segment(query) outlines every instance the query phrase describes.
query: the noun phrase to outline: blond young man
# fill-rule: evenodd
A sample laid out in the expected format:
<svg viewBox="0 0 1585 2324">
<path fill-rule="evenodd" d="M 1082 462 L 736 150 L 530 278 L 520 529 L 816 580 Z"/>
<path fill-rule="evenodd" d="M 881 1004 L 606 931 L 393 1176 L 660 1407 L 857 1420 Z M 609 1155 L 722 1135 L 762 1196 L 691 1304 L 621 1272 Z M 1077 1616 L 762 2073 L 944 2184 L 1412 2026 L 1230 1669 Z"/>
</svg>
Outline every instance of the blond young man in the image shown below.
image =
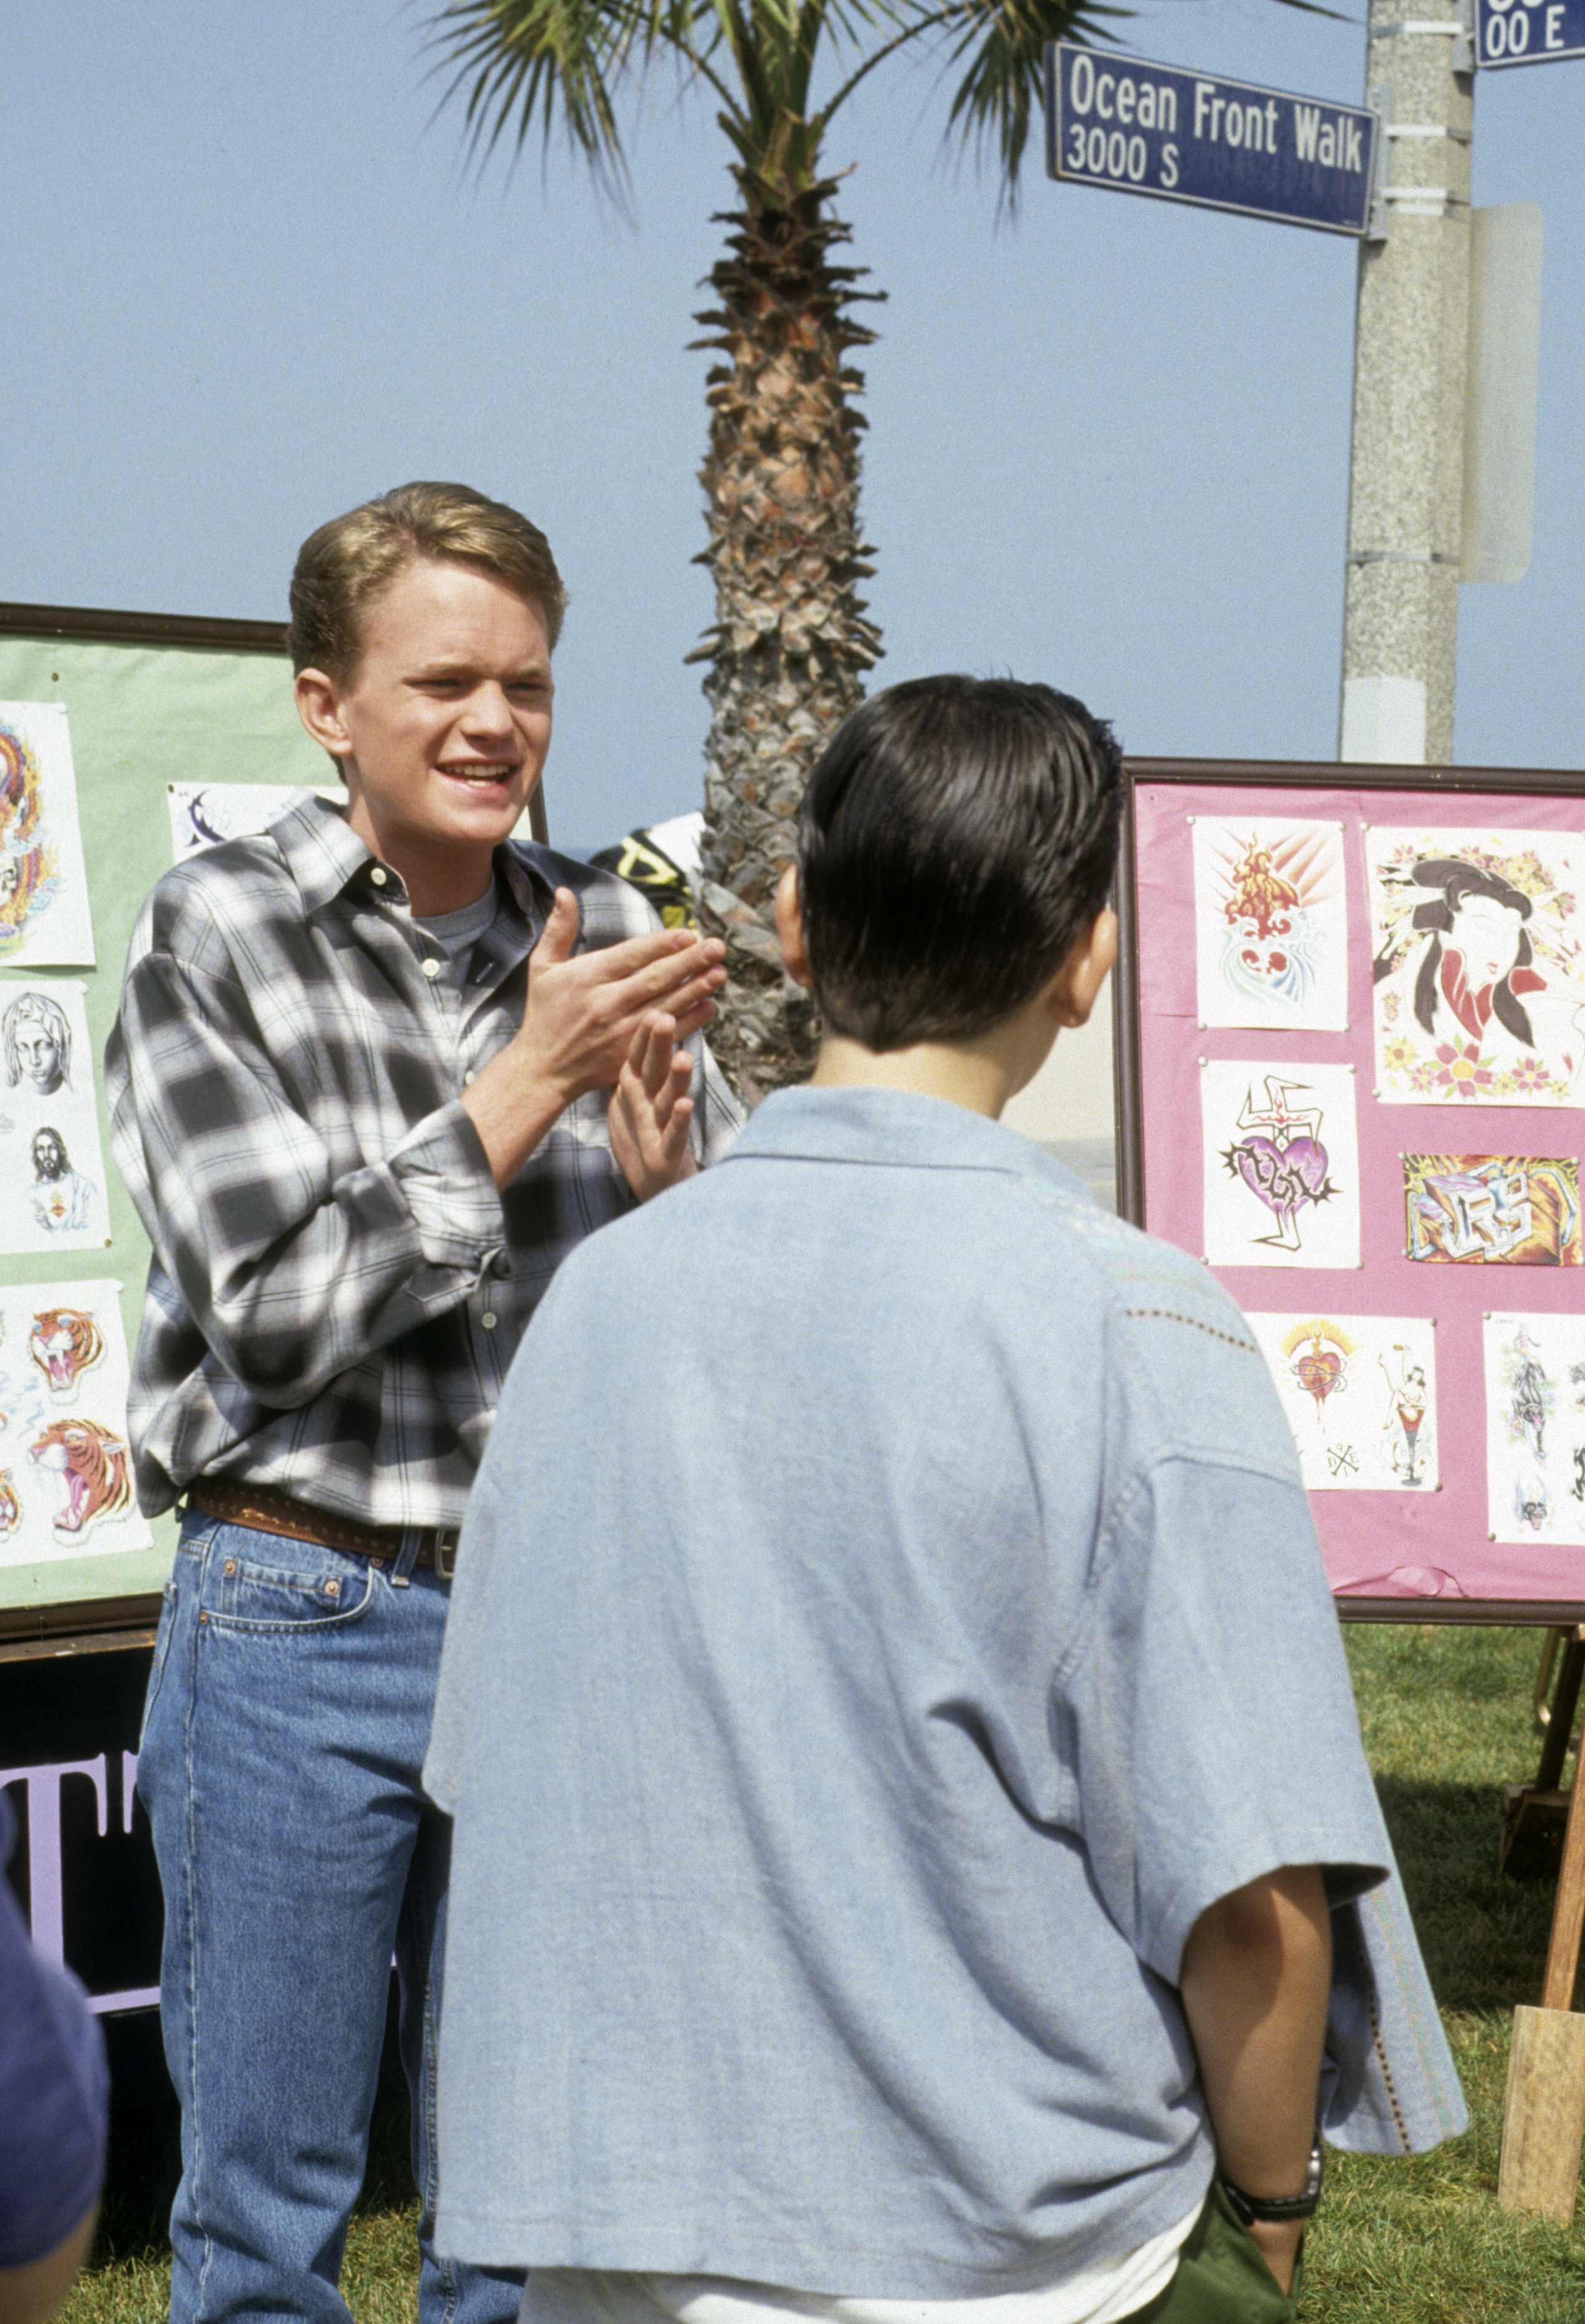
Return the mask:
<svg viewBox="0 0 1585 2324">
<path fill-rule="evenodd" d="M 419 2313 L 428 2324 L 499 2324 L 517 2308 L 517 2284 L 436 2256 L 432 2070 L 445 1925 L 448 1831 L 419 1785 L 459 1521 L 517 1339 L 561 1259 L 589 1233 L 719 1152 L 737 1116 L 696 1037 L 721 982 L 720 946 L 666 930 L 626 884 L 510 836 L 535 792 L 548 749 L 562 586 L 544 535 L 516 512 L 459 485 L 412 484 L 333 521 L 305 542 L 293 576 L 291 635 L 299 715 L 345 778 L 345 807 L 309 800 L 259 837 L 220 846 L 166 875 L 139 919 L 106 1065 L 117 1158 L 155 1248 L 129 1406 L 142 1507 L 185 1511 L 156 1647 L 139 1769 L 167 1896 L 161 1997 L 167 2053 L 182 2107 L 183 2176 L 172 2215 L 176 2324 L 251 2318 L 345 2319 L 337 2282 L 347 2218 L 361 2183 L 394 1950 L 421 2208 Z M 646 1030 L 656 1011 L 688 1047 L 676 1054 Z"/>
</svg>

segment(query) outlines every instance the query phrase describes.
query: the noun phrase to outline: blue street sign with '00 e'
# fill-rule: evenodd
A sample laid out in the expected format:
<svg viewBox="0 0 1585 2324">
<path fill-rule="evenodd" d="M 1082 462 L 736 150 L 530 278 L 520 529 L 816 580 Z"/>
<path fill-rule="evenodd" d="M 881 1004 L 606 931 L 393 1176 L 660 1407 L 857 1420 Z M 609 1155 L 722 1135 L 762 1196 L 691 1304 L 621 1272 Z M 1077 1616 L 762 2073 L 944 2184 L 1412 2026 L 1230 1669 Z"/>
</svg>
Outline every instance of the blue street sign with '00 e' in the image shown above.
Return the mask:
<svg viewBox="0 0 1585 2324">
<path fill-rule="evenodd" d="M 1363 235 L 1368 221 L 1377 122 L 1371 112 L 1058 42 L 1046 48 L 1047 168 L 1056 178 L 1348 234 Z"/>
<path fill-rule="evenodd" d="M 1476 0 L 1476 40 L 1478 62 L 1482 69 L 1524 65 L 1585 54 L 1585 0 Z"/>
</svg>

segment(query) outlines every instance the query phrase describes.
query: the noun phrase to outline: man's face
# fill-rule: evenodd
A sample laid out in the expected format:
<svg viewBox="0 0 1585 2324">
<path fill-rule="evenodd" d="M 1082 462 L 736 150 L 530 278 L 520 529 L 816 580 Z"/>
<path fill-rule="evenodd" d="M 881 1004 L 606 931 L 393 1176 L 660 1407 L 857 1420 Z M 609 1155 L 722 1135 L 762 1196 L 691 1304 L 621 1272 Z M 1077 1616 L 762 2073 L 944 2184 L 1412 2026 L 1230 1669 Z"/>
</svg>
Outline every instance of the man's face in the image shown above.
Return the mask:
<svg viewBox="0 0 1585 2324">
<path fill-rule="evenodd" d="M 65 1174 L 68 1165 L 64 1148 L 58 1135 L 52 1130 L 43 1130 L 35 1136 L 32 1150 L 37 1179 L 46 1182 L 57 1180 Z"/>
<path fill-rule="evenodd" d="M 420 911 L 419 889 L 431 873 L 448 871 L 482 893 L 491 850 L 513 829 L 537 787 L 550 740 L 552 690 L 548 636 L 541 610 L 494 578 L 458 564 L 417 560 L 406 566 L 367 615 L 360 666 L 345 687 L 304 672 L 298 693 L 309 730 L 341 759 L 349 793 L 348 822 L 366 845 L 401 872 Z"/>
<path fill-rule="evenodd" d="M 17 1056 L 23 1074 L 41 1094 L 51 1094 L 60 1083 L 60 1050 L 54 1035 L 47 1026 L 36 1020 L 23 1020 L 16 1026 L 14 1038 Z"/>
</svg>

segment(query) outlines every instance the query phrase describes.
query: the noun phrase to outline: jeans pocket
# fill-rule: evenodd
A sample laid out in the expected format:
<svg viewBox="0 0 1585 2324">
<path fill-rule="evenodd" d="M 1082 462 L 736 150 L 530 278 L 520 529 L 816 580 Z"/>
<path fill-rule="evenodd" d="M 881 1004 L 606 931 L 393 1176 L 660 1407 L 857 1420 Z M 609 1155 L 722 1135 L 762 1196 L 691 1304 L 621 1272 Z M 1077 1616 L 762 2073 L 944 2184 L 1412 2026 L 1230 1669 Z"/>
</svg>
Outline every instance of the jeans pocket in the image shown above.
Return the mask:
<svg viewBox="0 0 1585 2324">
<path fill-rule="evenodd" d="M 201 1619 L 213 1628 L 253 1635 L 294 1636 L 348 1627 L 364 1618 L 372 1602 L 377 1579 L 373 1563 L 316 1545 L 273 1540 L 249 1529 L 221 1526 L 213 1544 L 206 1570 Z"/>
</svg>

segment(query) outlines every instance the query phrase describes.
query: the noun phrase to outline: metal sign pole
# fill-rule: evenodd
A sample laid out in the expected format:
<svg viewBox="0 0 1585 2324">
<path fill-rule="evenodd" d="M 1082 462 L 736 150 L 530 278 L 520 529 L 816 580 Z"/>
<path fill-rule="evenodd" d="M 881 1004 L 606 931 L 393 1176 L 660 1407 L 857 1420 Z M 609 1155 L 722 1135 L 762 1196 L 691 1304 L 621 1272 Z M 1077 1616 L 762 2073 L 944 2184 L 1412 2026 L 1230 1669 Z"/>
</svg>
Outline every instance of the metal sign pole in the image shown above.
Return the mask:
<svg viewBox="0 0 1585 2324">
<path fill-rule="evenodd" d="M 1383 124 L 1378 216 L 1360 250 L 1339 758 L 1403 765 L 1451 763 L 1467 368 L 1473 51 L 1470 23 L 1450 0 L 1371 0 L 1366 88 Z"/>
</svg>

